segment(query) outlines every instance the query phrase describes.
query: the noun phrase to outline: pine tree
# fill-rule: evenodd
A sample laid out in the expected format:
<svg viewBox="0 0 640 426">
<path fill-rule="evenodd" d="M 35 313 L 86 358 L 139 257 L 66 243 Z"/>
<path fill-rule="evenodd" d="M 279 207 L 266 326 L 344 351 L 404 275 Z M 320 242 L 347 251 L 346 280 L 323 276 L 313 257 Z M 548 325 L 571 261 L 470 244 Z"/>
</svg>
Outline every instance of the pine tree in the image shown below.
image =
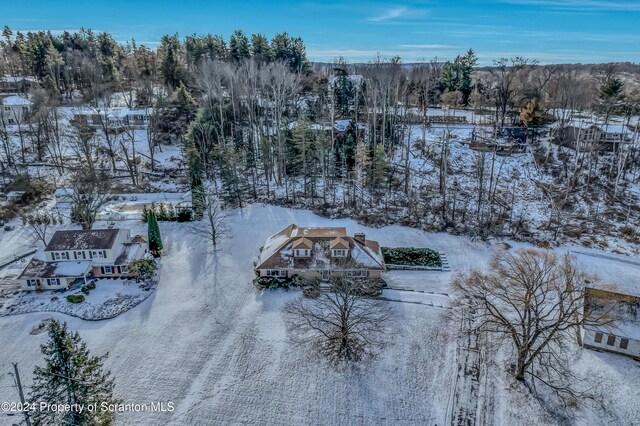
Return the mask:
<svg viewBox="0 0 640 426">
<path fill-rule="evenodd" d="M 98 408 L 104 403 L 116 404 L 121 403 L 112 396 L 114 383 L 109 371 L 103 371 L 103 361 L 107 356 L 92 356 L 77 332 L 69 332 L 66 324 L 53 320 L 48 327 L 49 341 L 40 347 L 45 358 L 46 366 L 34 368 L 34 382 L 30 396 L 30 401 L 45 402 L 51 404 L 76 404 L 84 408 L 81 413 L 76 410 L 59 411 L 49 410 L 37 410 L 32 412 L 32 420 L 35 425 L 52 424 L 87 425 L 109 425 L 113 423 L 115 416 L 114 412 L 100 409 L 90 411 L 86 408 L 91 404 L 97 404 Z"/>
<path fill-rule="evenodd" d="M 230 38 L 229 45 L 231 57 L 237 61 L 244 59 L 249 58 L 251 54 L 248 37 L 240 30 L 236 30 Z"/>
<path fill-rule="evenodd" d="M 355 169 L 356 175 L 356 181 L 360 187 L 364 187 L 366 182 L 365 182 L 370 166 L 371 161 L 370 158 L 369 148 L 365 142 L 361 140 L 356 147 Z"/>
<path fill-rule="evenodd" d="M 242 151 L 229 147 L 225 147 L 221 153 L 221 171 L 222 193 L 222 199 L 229 205 L 242 208 L 247 197 L 248 189 L 248 184 L 244 170 L 243 163 L 243 155 Z"/>
<path fill-rule="evenodd" d="M 177 34 L 173 36 L 166 35 L 162 37 L 160 50 L 162 53 L 160 68 L 160 70 L 166 85 L 173 89 L 177 88 L 180 84 L 184 82 L 186 72 L 180 60 L 180 42 Z"/>
<path fill-rule="evenodd" d="M 374 188 L 382 184 L 385 175 L 387 163 L 385 156 L 385 152 L 383 144 L 377 144 L 373 150 L 372 162 L 371 173 L 371 177 L 370 181 L 373 188 Z"/>
<path fill-rule="evenodd" d="M 147 222 L 148 226 L 148 230 L 149 250 L 155 257 L 159 257 L 161 252 L 163 248 L 159 227 L 157 220 L 156 214 L 153 210 L 149 210 L 148 215 Z"/>
<path fill-rule="evenodd" d="M 254 59 L 260 62 L 269 62 L 271 59 L 271 53 L 268 40 L 263 34 L 253 34 L 251 37 L 251 48 L 252 54 Z"/>
<path fill-rule="evenodd" d="M 202 163 L 200 155 L 194 144 L 190 142 L 187 145 L 187 150 L 186 154 L 187 160 L 188 173 L 190 180 L 190 184 L 192 196 L 192 204 L 194 215 L 197 220 L 201 219 L 204 209 L 204 192 L 202 180 Z"/>
</svg>

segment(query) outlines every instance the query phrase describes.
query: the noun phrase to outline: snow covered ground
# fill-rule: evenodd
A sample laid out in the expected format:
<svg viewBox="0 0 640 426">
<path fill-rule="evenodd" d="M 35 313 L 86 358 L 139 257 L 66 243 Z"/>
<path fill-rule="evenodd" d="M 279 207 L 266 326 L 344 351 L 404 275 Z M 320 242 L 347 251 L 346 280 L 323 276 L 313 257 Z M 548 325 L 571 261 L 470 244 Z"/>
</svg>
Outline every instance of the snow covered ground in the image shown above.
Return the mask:
<svg viewBox="0 0 640 426">
<path fill-rule="evenodd" d="M 279 290 L 257 293 L 251 284 L 253 263 L 266 238 L 293 223 L 302 226 L 347 226 L 349 234 L 361 232 L 385 246 L 427 246 L 446 253 L 453 273 L 472 267 L 484 267 L 495 247 L 442 233 L 434 234 L 398 226 L 371 229 L 347 219 L 327 220 L 306 211 L 256 205 L 232 212 L 232 239 L 224 241 L 214 253 L 203 240 L 188 233 L 184 224 L 160 222 L 165 252 L 158 290 L 137 307 L 109 321 L 89 322 L 59 314 L 35 313 L 0 318 L 0 338 L 4 344 L 0 361 L 0 401 L 16 401 L 17 394 L 8 375 L 12 362 L 18 362 L 26 387 L 30 384 L 33 367 L 43 362 L 38 346 L 46 340 L 46 333 L 34 335 L 29 333 L 48 317 L 67 321 L 71 329 L 78 330 L 94 354 L 111 353 L 105 364 L 116 380 L 116 395 L 128 403 L 175 402 L 176 410 L 171 413 L 124 413 L 118 416 L 118 424 L 138 425 L 161 424 L 444 424 L 448 415 L 456 367 L 456 325 L 447 321 L 447 310 L 413 303 L 389 302 L 396 315 L 390 344 L 375 361 L 342 372 L 328 366 L 307 348 L 295 347 L 287 339 L 280 307 L 300 292 Z M 638 386 L 640 371 L 632 360 L 585 351 L 581 366 L 605 373 L 601 383 L 612 387 L 607 407 L 622 424 L 640 423 Z M 502 377 L 492 381 L 494 400 L 487 424 L 553 424 L 536 404 L 528 402 L 523 394 L 510 390 L 512 384 Z M 388 274 L 394 285 L 412 286 L 425 291 L 447 293 L 448 273 L 395 271 Z M 582 424 L 608 424 L 610 417 L 592 416 Z M 125 226 L 143 226 L 130 221 Z"/>
<path fill-rule="evenodd" d="M 96 288 L 88 294 L 82 293 L 77 285 L 67 291 L 26 292 L 18 291 L 0 296 L 0 316 L 12 315 L 35 312 L 59 312 L 84 319 L 91 320 L 100 320 L 114 317 L 136 306 L 152 294 L 156 284 L 149 285 L 125 279 L 97 279 Z M 86 299 L 80 303 L 72 303 L 66 300 L 67 295 L 83 295 Z"/>
</svg>

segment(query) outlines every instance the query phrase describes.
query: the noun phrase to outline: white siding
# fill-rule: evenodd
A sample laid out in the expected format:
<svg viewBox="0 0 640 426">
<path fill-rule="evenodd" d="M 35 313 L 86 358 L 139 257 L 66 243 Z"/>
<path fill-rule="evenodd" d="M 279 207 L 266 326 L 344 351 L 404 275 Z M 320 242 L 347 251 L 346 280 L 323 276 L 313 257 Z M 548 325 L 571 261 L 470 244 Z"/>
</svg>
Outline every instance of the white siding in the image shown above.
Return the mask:
<svg viewBox="0 0 640 426">
<path fill-rule="evenodd" d="M 589 329 L 584 331 L 584 345 L 588 347 L 604 350 L 634 357 L 636 358 L 640 358 L 640 340 L 633 339 L 618 335 L 612 334 L 605 330 L 593 330 Z M 621 348 L 621 344 L 623 343 L 623 339 L 628 339 L 627 348 Z"/>
</svg>

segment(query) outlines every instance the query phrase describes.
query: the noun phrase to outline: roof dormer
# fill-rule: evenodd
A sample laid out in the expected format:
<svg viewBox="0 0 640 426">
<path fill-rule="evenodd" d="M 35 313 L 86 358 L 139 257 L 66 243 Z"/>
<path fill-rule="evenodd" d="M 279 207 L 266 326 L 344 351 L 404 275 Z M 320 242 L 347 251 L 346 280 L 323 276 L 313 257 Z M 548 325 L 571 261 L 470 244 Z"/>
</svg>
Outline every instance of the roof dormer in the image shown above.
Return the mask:
<svg viewBox="0 0 640 426">
<path fill-rule="evenodd" d="M 348 257 L 350 248 L 349 242 L 343 238 L 339 237 L 330 241 L 330 248 L 332 257 Z"/>
<path fill-rule="evenodd" d="M 310 257 L 312 253 L 312 249 L 313 245 L 312 241 L 307 238 L 299 238 L 293 242 L 292 247 L 294 257 Z"/>
</svg>

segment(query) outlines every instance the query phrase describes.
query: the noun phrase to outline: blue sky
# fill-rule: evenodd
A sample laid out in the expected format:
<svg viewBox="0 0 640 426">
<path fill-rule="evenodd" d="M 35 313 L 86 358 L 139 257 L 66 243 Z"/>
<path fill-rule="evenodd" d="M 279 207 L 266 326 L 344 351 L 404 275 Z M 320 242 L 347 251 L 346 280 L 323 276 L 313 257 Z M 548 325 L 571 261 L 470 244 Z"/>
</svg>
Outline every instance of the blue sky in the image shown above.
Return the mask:
<svg viewBox="0 0 640 426">
<path fill-rule="evenodd" d="M 237 28 L 249 33 L 261 32 L 270 37 L 283 31 L 304 38 L 310 60 L 330 61 L 341 55 L 351 62 L 367 62 L 379 52 L 384 58 L 399 54 L 404 62 L 436 58 L 449 59 L 471 47 L 476 51 L 482 64 L 490 64 L 493 59 L 518 55 L 538 60 L 542 63 L 631 61 L 640 62 L 640 0 L 516 0 L 390 1 L 274 1 L 138 0 L 77 1 L 23 0 L 3 3 L 0 24 L 9 26 L 15 30 L 76 30 L 82 27 L 111 32 L 118 41 L 133 39 L 154 48 L 163 34 L 177 32 L 181 35 L 210 33 L 222 35 L 226 38 Z"/>
</svg>

